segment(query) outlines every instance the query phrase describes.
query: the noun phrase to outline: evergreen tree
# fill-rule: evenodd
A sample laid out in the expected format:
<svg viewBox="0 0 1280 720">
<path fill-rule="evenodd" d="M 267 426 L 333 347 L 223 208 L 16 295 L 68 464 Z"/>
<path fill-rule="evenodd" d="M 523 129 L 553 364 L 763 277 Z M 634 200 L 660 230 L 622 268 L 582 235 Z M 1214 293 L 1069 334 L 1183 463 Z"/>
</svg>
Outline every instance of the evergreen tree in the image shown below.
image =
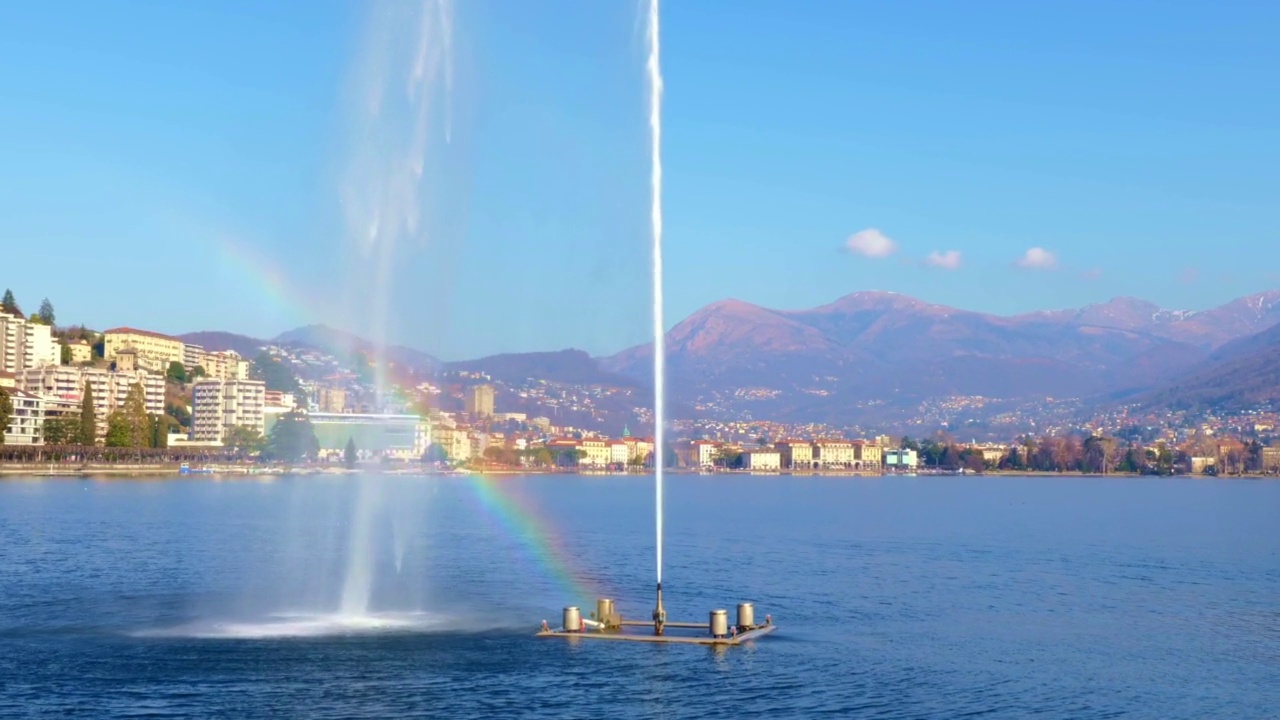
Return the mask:
<svg viewBox="0 0 1280 720">
<path fill-rule="evenodd" d="M 122 409 L 112 412 L 108 419 L 108 427 L 104 442 L 104 446 L 112 448 L 121 448 L 134 447 L 131 429 L 126 413 Z"/>
<path fill-rule="evenodd" d="M 354 442 L 354 438 L 349 438 L 348 442 L 344 450 L 344 464 L 349 468 L 355 468 L 358 457 L 356 446 Z"/>
<path fill-rule="evenodd" d="M 166 373 L 166 378 L 175 382 L 185 384 L 187 380 L 187 376 L 185 368 L 181 362 L 175 361 L 171 361 Z"/>
<path fill-rule="evenodd" d="M 294 409 L 282 416 L 273 426 L 269 434 L 265 455 L 271 459 L 289 463 L 294 463 L 313 458 L 319 453 L 319 443 L 307 414 Z"/>
<path fill-rule="evenodd" d="M 96 417 L 93 396 L 91 386 L 86 382 L 81 405 L 79 429 L 76 440 L 79 445 L 96 445 Z"/>
<path fill-rule="evenodd" d="M 10 313 L 18 313 L 20 311 L 13 293 L 10 289 L 6 289 L 2 299 L 0 299 L 0 310 Z"/>
<path fill-rule="evenodd" d="M 4 388 L 0 386 L 0 445 L 4 444 L 10 421 L 13 415 L 13 405 L 8 391 Z"/>
<path fill-rule="evenodd" d="M 150 447 L 160 449 L 167 448 L 169 425 L 168 418 L 162 415 L 149 415 L 150 427 Z"/>
<path fill-rule="evenodd" d="M 145 447 L 151 445 L 152 429 L 152 423 L 145 406 L 145 391 L 141 382 L 133 384 L 127 395 L 122 409 L 128 433 L 129 447 Z"/>
<path fill-rule="evenodd" d="M 35 317 L 42 323 L 54 327 L 56 318 L 53 306 L 48 298 L 44 298 Z"/>
</svg>

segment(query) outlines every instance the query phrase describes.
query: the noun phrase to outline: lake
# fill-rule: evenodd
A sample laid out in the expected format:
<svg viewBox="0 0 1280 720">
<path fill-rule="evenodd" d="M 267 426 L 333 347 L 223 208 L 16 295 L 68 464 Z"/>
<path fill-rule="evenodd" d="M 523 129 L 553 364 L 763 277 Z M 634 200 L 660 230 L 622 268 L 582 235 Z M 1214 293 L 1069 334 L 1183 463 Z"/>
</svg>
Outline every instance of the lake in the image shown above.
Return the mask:
<svg viewBox="0 0 1280 720">
<path fill-rule="evenodd" d="M 664 597 L 669 618 L 705 621 L 708 611 L 749 599 L 779 630 L 748 646 L 724 648 L 534 639 L 540 620 L 556 625 L 566 603 L 591 608 L 596 594 L 614 597 L 623 616 L 642 619 L 651 613 L 655 575 L 652 480 L 640 477 L 408 477 L 371 475 L 219 480 L 209 477 L 135 480 L 0 479 L 0 717 L 389 717 L 674 718 L 813 717 L 1274 718 L 1280 714 L 1280 482 L 1250 480 L 957 477 L 906 478 L 670 476 L 667 485 Z"/>
</svg>

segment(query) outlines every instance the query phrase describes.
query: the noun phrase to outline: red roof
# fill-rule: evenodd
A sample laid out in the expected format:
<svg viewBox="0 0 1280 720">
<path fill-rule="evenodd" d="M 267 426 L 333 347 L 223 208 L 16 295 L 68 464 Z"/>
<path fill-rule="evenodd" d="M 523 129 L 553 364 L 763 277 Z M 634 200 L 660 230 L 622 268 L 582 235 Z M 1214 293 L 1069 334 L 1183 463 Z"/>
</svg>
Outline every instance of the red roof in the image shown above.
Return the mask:
<svg viewBox="0 0 1280 720">
<path fill-rule="evenodd" d="M 104 331 L 104 334 L 130 334 L 147 336 L 177 342 L 181 342 L 178 338 L 171 336 L 159 333 L 127 327 L 119 327 Z"/>
</svg>

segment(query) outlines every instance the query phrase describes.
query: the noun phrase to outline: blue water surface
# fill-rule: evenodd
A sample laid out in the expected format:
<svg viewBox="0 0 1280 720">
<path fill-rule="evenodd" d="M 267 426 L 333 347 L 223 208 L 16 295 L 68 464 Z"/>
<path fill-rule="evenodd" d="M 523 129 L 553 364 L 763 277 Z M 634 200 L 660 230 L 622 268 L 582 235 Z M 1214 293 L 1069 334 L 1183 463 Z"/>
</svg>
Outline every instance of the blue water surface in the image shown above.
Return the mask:
<svg viewBox="0 0 1280 720">
<path fill-rule="evenodd" d="M 0 479 L 0 717 L 545 718 L 954 718 L 1280 718 L 1280 483 L 1244 480 L 1053 478 L 828 478 L 677 476 L 667 478 L 664 590 L 670 618 L 705 620 L 708 610 L 749 600 L 780 629 L 751 646 L 724 648 L 534 639 L 540 620 L 556 622 L 565 603 L 591 607 L 595 594 L 614 596 L 623 615 L 643 619 L 651 610 L 656 561 L 651 477 L 505 477 L 482 483 L 464 478 L 365 475 L 221 480 L 206 477 L 153 480 Z"/>
</svg>

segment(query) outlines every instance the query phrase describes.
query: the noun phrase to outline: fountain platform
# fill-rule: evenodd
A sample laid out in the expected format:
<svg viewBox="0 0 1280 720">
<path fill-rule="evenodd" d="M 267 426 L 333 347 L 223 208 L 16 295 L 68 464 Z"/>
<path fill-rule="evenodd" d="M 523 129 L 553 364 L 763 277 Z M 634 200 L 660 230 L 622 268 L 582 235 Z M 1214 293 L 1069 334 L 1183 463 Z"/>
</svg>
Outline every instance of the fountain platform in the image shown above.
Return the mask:
<svg viewBox="0 0 1280 720">
<path fill-rule="evenodd" d="M 729 625 L 727 610 L 712 610 L 707 623 L 666 621 L 664 612 L 661 620 L 649 621 L 624 620 L 614 609 L 613 601 L 608 599 L 597 600 L 597 611 L 590 613 L 590 619 L 583 618 L 578 607 L 565 607 L 561 628 L 551 628 L 545 621 L 534 637 L 574 639 L 723 646 L 739 645 L 763 637 L 777 629 L 769 615 L 762 625 L 754 622 L 754 609 L 751 603 L 738 604 L 738 624 Z"/>
</svg>

